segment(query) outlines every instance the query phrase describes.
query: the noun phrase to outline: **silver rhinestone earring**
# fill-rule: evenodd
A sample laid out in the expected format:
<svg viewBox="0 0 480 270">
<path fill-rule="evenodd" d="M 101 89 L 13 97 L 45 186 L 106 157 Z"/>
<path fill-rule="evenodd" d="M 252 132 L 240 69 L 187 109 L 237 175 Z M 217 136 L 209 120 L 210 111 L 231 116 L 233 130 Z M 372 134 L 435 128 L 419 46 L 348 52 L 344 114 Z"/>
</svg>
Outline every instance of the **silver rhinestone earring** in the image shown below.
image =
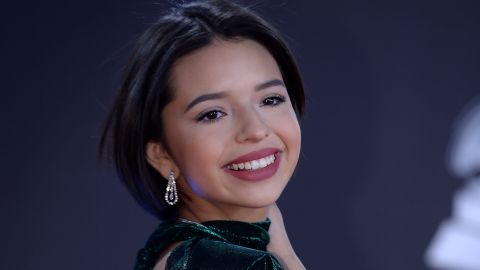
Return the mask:
<svg viewBox="0 0 480 270">
<path fill-rule="evenodd" d="M 168 183 L 166 189 L 165 198 L 165 202 L 166 200 L 167 204 L 172 205 L 176 204 L 178 201 L 178 197 L 175 179 L 173 171 L 170 171 L 168 177 Z"/>
</svg>

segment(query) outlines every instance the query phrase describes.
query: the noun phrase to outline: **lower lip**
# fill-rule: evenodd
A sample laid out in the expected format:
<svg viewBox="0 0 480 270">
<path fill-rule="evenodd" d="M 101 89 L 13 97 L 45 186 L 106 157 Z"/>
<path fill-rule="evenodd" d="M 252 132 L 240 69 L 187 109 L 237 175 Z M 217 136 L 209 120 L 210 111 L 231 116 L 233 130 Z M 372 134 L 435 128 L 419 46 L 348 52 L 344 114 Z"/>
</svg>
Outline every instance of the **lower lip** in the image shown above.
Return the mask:
<svg viewBox="0 0 480 270">
<path fill-rule="evenodd" d="M 280 153 L 275 153 L 275 161 L 271 164 L 263 168 L 258 169 L 254 170 L 239 170 L 237 171 L 225 168 L 225 171 L 239 179 L 246 181 L 260 181 L 265 180 L 273 176 L 277 171 L 279 167 L 280 161 Z"/>
</svg>

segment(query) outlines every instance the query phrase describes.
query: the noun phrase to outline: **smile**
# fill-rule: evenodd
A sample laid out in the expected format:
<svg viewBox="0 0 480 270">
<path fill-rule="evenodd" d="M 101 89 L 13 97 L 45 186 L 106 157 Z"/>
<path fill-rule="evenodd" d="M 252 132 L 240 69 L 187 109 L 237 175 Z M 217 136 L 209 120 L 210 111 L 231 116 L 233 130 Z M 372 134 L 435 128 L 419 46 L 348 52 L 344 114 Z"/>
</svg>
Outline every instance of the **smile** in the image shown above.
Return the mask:
<svg viewBox="0 0 480 270">
<path fill-rule="evenodd" d="M 227 167 L 228 169 L 237 171 L 242 170 L 255 170 L 259 169 L 264 168 L 274 163 L 275 159 L 275 156 L 276 155 L 272 154 L 270 155 L 260 159 L 248 161 L 240 163 L 236 163 L 228 165 Z"/>
<path fill-rule="evenodd" d="M 223 168 L 226 173 L 232 175 L 237 179 L 252 182 L 256 182 L 271 179 L 275 175 L 279 168 L 281 163 L 282 151 L 277 148 L 264 148 L 238 157 L 228 163 Z"/>
</svg>

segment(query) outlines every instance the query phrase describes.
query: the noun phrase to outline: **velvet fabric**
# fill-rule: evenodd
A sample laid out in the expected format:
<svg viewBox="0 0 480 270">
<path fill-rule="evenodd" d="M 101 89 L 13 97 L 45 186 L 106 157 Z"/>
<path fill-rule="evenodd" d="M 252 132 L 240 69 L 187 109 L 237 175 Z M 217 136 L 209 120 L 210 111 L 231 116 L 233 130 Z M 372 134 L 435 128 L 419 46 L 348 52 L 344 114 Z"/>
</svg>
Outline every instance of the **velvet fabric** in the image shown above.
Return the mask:
<svg viewBox="0 0 480 270">
<path fill-rule="evenodd" d="M 169 254 L 166 269 L 233 269 L 249 269 L 276 270 L 283 269 L 278 260 L 271 254 L 266 251 L 266 247 L 270 240 L 268 232 L 270 221 L 268 218 L 265 222 L 248 223 L 237 221 L 210 221 L 202 223 L 198 223 L 185 220 L 160 224 L 150 237 L 145 246 L 138 252 L 135 270 L 152 270 L 159 259 L 159 257 L 171 244 L 181 242 Z"/>
</svg>

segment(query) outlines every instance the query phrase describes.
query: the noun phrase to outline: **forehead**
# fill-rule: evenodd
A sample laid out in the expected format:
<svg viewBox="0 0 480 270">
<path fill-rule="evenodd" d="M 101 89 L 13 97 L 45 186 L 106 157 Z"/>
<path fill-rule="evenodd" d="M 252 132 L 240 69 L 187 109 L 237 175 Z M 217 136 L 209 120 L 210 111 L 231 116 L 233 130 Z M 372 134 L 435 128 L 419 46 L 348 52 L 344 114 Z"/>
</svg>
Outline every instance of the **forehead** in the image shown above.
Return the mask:
<svg viewBox="0 0 480 270">
<path fill-rule="evenodd" d="M 179 59 L 175 64 L 172 70 L 171 82 L 175 97 L 179 98 L 192 96 L 212 92 L 227 91 L 239 89 L 252 89 L 257 85 L 267 80 L 276 79 L 282 79 L 281 73 L 276 62 L 269 52 L 260 44 L 252 40 L 237 40 L 229 41 L 217 39 L 207 46 Z"/>
</svg>

